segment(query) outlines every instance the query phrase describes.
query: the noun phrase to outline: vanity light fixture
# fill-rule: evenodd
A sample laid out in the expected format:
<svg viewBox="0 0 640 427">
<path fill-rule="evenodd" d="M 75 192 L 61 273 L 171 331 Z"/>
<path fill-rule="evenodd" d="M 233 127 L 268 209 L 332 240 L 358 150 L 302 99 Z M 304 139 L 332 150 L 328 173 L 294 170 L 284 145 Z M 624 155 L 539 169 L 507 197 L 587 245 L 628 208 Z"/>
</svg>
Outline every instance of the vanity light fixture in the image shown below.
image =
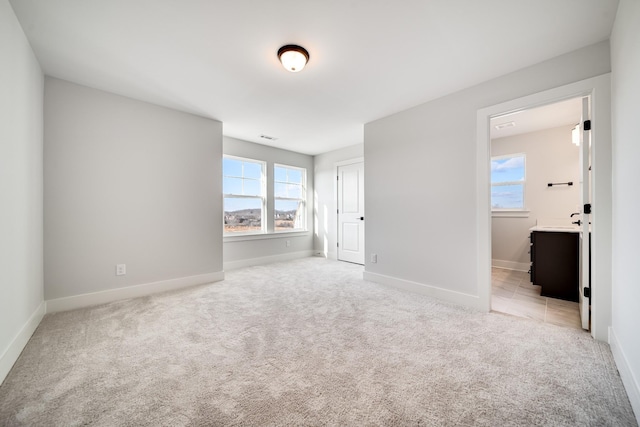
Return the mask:
<svg viewBox="0 0 640 427">
<path fill-rule="evenodd" d="M 285 69 L 291 72 L 300 72 L 305 66 L 309 59 L 309 54 L 307 50 L 300 46 L 296 45 L 284 45 L 278 51 L 278 57 Z"/>
<path fill-rule="evenodd" d="M 579 124 L 576 124 L 572 130 L 571 135 L 572 133 L 572 143 L 577 146 L 581 145 L 580 144 L 580 128 Z"/>
</svg>

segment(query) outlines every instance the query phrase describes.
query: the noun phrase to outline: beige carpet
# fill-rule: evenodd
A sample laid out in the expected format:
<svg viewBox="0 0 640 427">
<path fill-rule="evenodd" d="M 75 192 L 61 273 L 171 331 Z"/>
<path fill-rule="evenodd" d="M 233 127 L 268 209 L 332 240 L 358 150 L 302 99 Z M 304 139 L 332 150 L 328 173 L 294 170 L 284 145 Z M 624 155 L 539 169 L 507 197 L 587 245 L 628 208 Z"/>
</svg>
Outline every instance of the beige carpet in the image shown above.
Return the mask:
<svg viewBox="0 0 640 427">
<path fill-rule="evenodd" d="M 113 426 L 250 425 L 545 426 L 636 426 L 636 422 L 607 344 L 594 341 L 587 333 L 500 314 L 477 312 L 363 281 L 361 267 L 317 258 L 227 272 L 225 282 L 69 312 L 47 315 L 0 389 L 0 424 L 56 426 L 90 425 Z"/>
</svg>

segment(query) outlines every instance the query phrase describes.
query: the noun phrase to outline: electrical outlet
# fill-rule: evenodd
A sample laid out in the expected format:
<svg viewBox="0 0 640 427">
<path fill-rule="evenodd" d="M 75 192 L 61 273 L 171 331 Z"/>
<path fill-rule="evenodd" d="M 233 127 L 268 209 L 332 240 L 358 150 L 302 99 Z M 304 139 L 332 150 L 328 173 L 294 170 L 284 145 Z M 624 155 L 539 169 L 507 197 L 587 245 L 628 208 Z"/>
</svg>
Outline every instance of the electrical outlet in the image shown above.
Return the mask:
<svg viewBox="0 0 640 427">
<path fill-rule="evenodd" d="M 286 247 L 290 247 L 291 245 L 291 244 L 290 240 L 286 240 Z"/>
<path fill-rule="evenodd" d="M 377 263 L 377 254 L 371 254 L 371 255 L 370 259 L 371 263 Z"/>
<path fill-rule="evenodd" d="M 126 264 L 120 264 L 116 265 L 116 274 L 117 276 L 126 275 Z"/>
</svg>

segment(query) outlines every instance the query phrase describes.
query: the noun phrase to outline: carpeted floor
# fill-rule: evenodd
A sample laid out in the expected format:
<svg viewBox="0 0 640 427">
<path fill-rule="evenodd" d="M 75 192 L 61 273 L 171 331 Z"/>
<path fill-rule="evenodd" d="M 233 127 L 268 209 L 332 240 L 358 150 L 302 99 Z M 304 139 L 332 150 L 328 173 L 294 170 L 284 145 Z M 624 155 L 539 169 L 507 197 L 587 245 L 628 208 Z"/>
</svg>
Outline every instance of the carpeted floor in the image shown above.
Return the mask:
<svg viewBox="0 0 640 427">
<path fill-rule="evenodd" d="M 71 426 L 76 425 L 224 426 L 257 425 L 534 426 L 637 426 L 608 345 L 593 340 L 588 333 L 495 313 L 480 313 L 361 280 L 363 267 L 316 258 L 307 259 L 228 272 L 226 281 L 163 294 L 46 316 L 0 389 L 0 424 L 5 425 Z"/>
</svg>

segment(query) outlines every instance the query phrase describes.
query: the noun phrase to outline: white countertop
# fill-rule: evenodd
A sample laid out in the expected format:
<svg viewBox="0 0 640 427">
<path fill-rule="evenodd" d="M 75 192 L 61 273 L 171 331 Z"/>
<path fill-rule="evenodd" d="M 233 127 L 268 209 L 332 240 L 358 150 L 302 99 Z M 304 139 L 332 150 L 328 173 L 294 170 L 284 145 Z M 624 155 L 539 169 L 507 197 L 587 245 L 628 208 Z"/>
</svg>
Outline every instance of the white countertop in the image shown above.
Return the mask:
<svg viewBox="0 0 640 427">
<path fill-rule="evenodd" d="M 529 231 L 550 232 L 563 232 L 578 233 L 582 231 L 582 228 L 576 225 L 565 226 L 561 226 L 549 225 L 548 226 L 542 225 L 537 225 L 530 228 Z"/>
</svg>

